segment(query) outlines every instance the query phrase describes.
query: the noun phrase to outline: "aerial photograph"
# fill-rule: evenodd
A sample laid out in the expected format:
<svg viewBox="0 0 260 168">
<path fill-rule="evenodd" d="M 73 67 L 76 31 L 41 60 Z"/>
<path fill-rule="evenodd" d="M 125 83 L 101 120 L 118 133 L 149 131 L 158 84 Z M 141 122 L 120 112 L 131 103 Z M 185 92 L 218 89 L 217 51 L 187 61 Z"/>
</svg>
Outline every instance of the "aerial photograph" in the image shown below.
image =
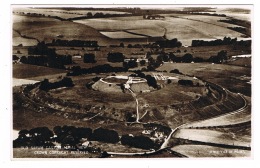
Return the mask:
<svg viewBox="0 0 260 168">
<path fill-rule="evenodd" d="M 151 158 L 252 158 L 251 92 L 252 26 L 251 26 L 253 9 L 252 5 L 106 5 L 79 5 L 75 6 L 57 5 L 12 5 L 11 17 L 12 49 L 12 125 L 12 159 L 32 158 Z"/>
</svg>

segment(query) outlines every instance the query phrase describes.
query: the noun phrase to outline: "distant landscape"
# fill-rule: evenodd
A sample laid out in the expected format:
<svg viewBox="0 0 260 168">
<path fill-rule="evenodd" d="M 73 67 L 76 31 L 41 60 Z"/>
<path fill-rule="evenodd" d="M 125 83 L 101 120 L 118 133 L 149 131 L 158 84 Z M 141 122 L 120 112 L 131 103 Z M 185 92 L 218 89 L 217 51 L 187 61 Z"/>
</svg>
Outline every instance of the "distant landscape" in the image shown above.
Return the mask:
<svg viewBox="0 0 260 168">
<path fill-rule="evenodd" d="M 251 61 L 252 55 L 251 38 L 251 13 L 250 6 L 229 8 L 218 7 L 214 8 L 206 7 L 176 7 L 162 8 L 159 4 L 156 8 L 130 7 L 123 8 L 115 7 L 108 8 L 74 7 L 29 7 L 17 6 L 13 7 L 13 38 L 12 44 L 13 78 L 13 158 L 88 158 L 99 157 L 106 158 L 115 157 L 124 158 L 205 157 L 251 157 Z"/>
</svg>

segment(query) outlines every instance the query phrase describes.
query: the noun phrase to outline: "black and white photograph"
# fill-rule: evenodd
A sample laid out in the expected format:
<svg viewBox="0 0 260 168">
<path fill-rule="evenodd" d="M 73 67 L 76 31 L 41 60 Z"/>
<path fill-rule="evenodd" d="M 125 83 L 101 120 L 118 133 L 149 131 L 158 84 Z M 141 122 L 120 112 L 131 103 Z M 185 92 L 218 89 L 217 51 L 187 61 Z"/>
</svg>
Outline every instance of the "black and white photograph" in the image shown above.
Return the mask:
<svg viewBox="0 0 260 168">
<path fill-rule="evenodd" d="M 12 57 L 12 137 L 12 159 L 59 158 L 159 158 L 183 159 L 196 158 L 251 158 L 253 149 L 252 140 L 252 105 L 251 101 L 252 91 L 251 85 L 252 67 L 252 23 L 253 5 L 116 5 L 11 5 L 12 29 L 12 49 L 10 57 Z"/>
</svg>

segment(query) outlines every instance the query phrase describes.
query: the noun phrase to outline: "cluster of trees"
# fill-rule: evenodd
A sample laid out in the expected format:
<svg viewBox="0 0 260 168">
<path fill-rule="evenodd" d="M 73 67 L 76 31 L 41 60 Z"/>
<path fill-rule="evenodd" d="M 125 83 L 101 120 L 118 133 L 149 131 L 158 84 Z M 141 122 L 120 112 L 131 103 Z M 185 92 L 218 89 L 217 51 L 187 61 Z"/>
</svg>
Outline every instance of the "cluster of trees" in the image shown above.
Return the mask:
<svg viewBox="0 0 260 168">
<path fill-rule="evenodd" d="M 251 37 L 251 22 L 249 21 L 236 19 L 234 18 L 228 18 L 230 19 L 218 20 L 221 22 L 229 23 L 231 24 L 241 26 L 239 27 L 234 27 L 236 28 L 228 27 L 231 29 L 244 34 L 247 36 L 245 37 Z"/>
<path fill-rule="evenodd" d="M 246 28 L 242 27 L 229 27 L 227 28 L 238 32 L 247 35 L 243 37 L 250 37 L 251 35 L 251 31 L 249 32 L 250 31 Z"/>
<path fill-rule="evenodd" d="M 95 73 L 99 74 L 100 73 L 119 72 L 125 72 L 129 70 L 123 67 L 112 67 L 112 66 L 108 64 L 103 64 L 105 65 L 98 65 L 94 67 L 90 68 L 82 68 L 79 66 L 74 66 L 70 69 L 73 71 L 67 73 L 68 76 L 77 76 L 83 74 L 88 74 Z"/>
<path fill-rule="evenodd" d="M 169 72 L 171 73 L 182 74 L 178 69 L 174 69 Z"/>
<path fill-rule="evenodd" d="M 111 44 L 110 47 L 119 47 L 124 48 L 125 47 L 124 42 L 123 44 L 122 42 L 118 45 Z"/>
<path fill-rule="evenodd" d="M 53 137 L 53 132 L 46 127 L 38 127 L 30 130 L 23 130 L 19 131 L 19 135 L 17 139 L 13 141 L 13 146 L 14 148 L 23 147 L 39 146 L 43 147 L 50 146 L 55 146 L 49 141 L 51 141 L 51 137 Z"/>
<path fill-rule="evenodd" d="M 146 75 L 145 78 L 147 81 L 147 83 L 148 85 L 153 87 L 154 88 L 158 88 L 157 82 L 155 78 L 154 77 L 150 75 Z"/>
<path fill-rule="evenodd" d="M 126 69 L 138 67 L 138 64 L 136 59 L 131 59 L 127 62 L 123 62 L 123 67 L 128 68 Z"/>
<path fill-rule="evenodd" d="M 56 39 L 58 40 L 53 39 L 52 42 L 47 44 L 49 46 L 62 46 L 77 47 L 99 47 L 98 42 L 96 41 L 92 41 L 76 40 L 66 40 Z"/>
<path fill-rule="evenodd" d="M 201 62 L 205 61 L 201 58 L 196 57 L 194 58 L 192 54 L 188 53 L 185 54 L 181 57 L 179 57 L 175 56 L 171 51 L 169 54 L 162 52 L 156 57 L 158 58 L 154 59 L 150 56 L 147 55 L 148 61 L 149 59 L 149 65 L 148 63 L 147 69 L 148 71 L 152 71 L 159 67 L 159 66 L 163 64 L 163 62 L 175 62 L 179 63 L 181 62 L 186 63 L 197 62 Z"/>
<path fill-rule="evenodd" d="M 197 11 L 199 12 L 187 12 L 187 14 L 200 15 L 214 16 L 222 17 L 226 17 L 226 15 L 224 14 L 210 13 L 205 12 L 201 12 Z"/>
<path fill-rule="evenodd" d="M 19 135 L 17 139 L 13 141 L 13 148 L 26 147 L 34 147 L 38 146 L 43 147 L 54 147 L 53 141 L 54 142 L 62 143 L 61 144 L 62 147 L 70 145 L 72 149 L 76 149 L 77 145 L 80 144 L 82 138 L 86 138 L 90 141 L 99 141 L 109 143 L 117 143 L 121 140 L 122 145 L 127 145 L 138 148 L 147 149 L 154 149 L 160 147 L 155 143 L 148 137 L 143 136 L 139 136 L 133 137 L 135 136 L 124 135 L 120 138 L 117 132 L 113 130 L 105 129 L 101 127 L 94 130 L 89 128 L 70 126 L 64 125 L 66 126 L 55 126 L 52 131 L 47 127 L 40 127 L 34 128 L 30 130 L 26 130 L 26 129 L 19 131 Z"/>
<path fill-rule="evenodd" d="M 58 16 L 44 15 L 46 14 L 33 13 L 27 12 L 29 13 L 22 12 L 18 12 L 19 14 L 24 15 L 28 15 L 34 17 L 47 17 L 57 19 L 63 21 L 67 20 L 63 18 Z"/>
<path fill-rule="evenodd" d="M 202 46 L 210 46 L 225 45 L 246 45 L 251 44 L 251 40 L 243 41 L 244 40 L 240 41 L 237 41 L 237 38 L 232 39 L 229 37 L 224 37 L 223 40 L 219 39 L 211 41 L 197 40 L 192 40 L 192 45 L 193 47 Z"/>
<path fill-rule="evenodd" d="M 152 87 L 154 88 L 158 88 L 157 82 L 155 78 L 153 76 L 149 75 L 145 75 L 142 71 L 138 70 L 134 72 L 136 73 L 135 74 L 131 74 L 131 76 L 136 77 L 138 77 L 143 78 L 147 80 L 147 84 Z"/>
<path fill-rule="evenodd" d="M 185 86 L 193 86 L 193 81 L 191 80 L 185 80 L 181 79 L 183 80 L 178 80 L 178 84 Z"/>
<path fill-rule="evenodd" d="M 149 66 L 147 67 L 153 67 L 151 68 L 147 68 L 150 70 L 154 69 L 158 67 L 164 62 L 172 62 L 183 63 L 187 63 L 196 62 L 194 63 L 203 62 L 221 63 L 228 59 L 227 52 L 228 51 L 222 50 L 215 56 L 211 56 L 209 59 L 205 59 L 198 57 L 193 57 L 193 55 L 189 53 L 184 54 L 182 57 L 178 57 L 171 52 L 168 54 L 163 52 L 157 56 L 156 60 L 152 59 L 154 58 L 149 57 Z"/>
<path fill-rule="evenodd" d="M 58 55 L 56 54 L 56 50 L 53 48 L 48 48 L 48 46 L 44 43 L 46 42 L 40 42 L 35 46 L 37 47 L 29 47 L 28 50 L 28 54 L 33 56 L 29 56 L 27 57 L 25 56 L 21 57 L 20 62 L 27 64 L 30 64 L 42 66 L 46 66 L 56 68 L 65 68 L 64 65 L 72 64 L 72 56 L 68 55 Z"/>
<path fill-rule="evenodd" d="M 134 136 L 124 135 L 121 137 L 121 141 L 122 145 L 126 145 L 138 148 L 147 149 L 155 149 L 159 147 L 159 145 L 153 142 L 149 137 L 141 136 Z"/>
<path fill-rule="evenodd" d="M 19 60 L 19 57 L 16 55 L 12 55 L 12 59 L 13 61 L 18 60 Z"/>
<path fill-rule="evenodd" d="M 86 53 L 85 55 L 84 53 L 83 62 L 86 63 L 96 63 L 97 61 L 95 59 L 95 55 L 92 53 Z"/>
<path fill-rule="evenodd" d="M 29 57 L 23 56 L 21 57 L 20 62 L 25 64 L 29 64 L 41 66 L 47 66 L 57 68 L 61 68 L 61 69 L 65 68 L 64 65 L 72 64 L 72 56 L 68 55 L 54 55 L 56 56 L 39 55 L 35 56 L 36 55 L 32 56 L 27 56 Z"/>
<path fill-rule="evenodd" d="M 54 48 L 48 48 L 48 47 L 45 43 L 44 41 L 40 42 L 35 46 L 37 47 L 29 47 L 28 50 L 28 54 L 31 55 L 47 55 L 49 56 L 56 55 L 56 49 Z"/>
<path fill-rule="evenodd" d="M 171 40 L 165 39 L 167 40 L 156 41 L 155 44 L 157 44 L 159 47 L 164 48 L 168 48 L 181 47 L 182 45 L 183 44 L 179 41 L 177 40 L 179 39 L 175 38 Z"/>
<path fill-rule="evenodd" d="M 72 126 L 66 126 L 66 125 L 62 127 L 60 126 L 55 126 L 53 129 L 53 131 L 56 136 L 53 140 L 59 143 L 61 143 L 62 147 L 64 145 L 69 145 L 74 146 L 79 143 L 82 138 L 90 138 L 92 135 L 92 130 L 91 128 L 77 127 L 79 128 Z"/>
<path fill-rule="evenodd" d="M 76 17 L 67 19 L 70 20 L 80 20 L 84 19 L 99 18 L 104 18 L 117 17 L 121 17 L 132 16 L 132 14 L 126 14 L 128 13 L 122 14 L 118 14 L 114 13 L 114 14 L 107 13 L 105 14 L 101 12 L 96 12 L 98 13 L 93 14 L 90 12 L 89 12 L 84 16 Z"/>
<path fill-rule="evenodd" d="M 45 79 L 41 82 L 39 87 L 41 90 L 48 91 L 52 89 L 56 89 L 62 87 L 73 87 L 74 85 L 72 79 L 67 77 L 64 77 L 63 79 L 57 82 L 51 83 L 50 83 L 48 79 Z"/>
<path fill-rule="evenodd" d="M 112 143 L 116 143 L 119 142 L 120 138 L 119 140 L 119 136 L 117 132 L 113 130 L 111 130 L 105 129 L 100 127 L 100 128 L 97 129 L 93 131 L 92 138 L 90 139 L 97 141 Z"/>
<path fill-rule="evenodd" d="M 123 53 L 117 52 L 113 53 L 109 52 L 107 55 L 107 58 L 108 62 L 114 62 L 112 63 L 119 62 L 124 62 L 125 56 L 124 57 Z"/>
<path fill-rule="evenodd" d="M 34 128 L 30 130 L 26 130 L 26 129 L 19 131 L 19 135 L 17 139 L 13 141 L 14 148 L 21 147 L 33 147 L 37 146 L 44 147 L 50 147 L 54 146 L 53 142 L 56 142 L 61 143 L 61 146 L 69 145 L 72 146 L 77 146 L 75 145 L 81 142 L 79 141 L 83 138 L 91 138 L 92 134 L 92 129 L 88 128 L 81 127 L 67 126 L 66 125 L 62 127 L 60 126 L 55 126 L 52 132 L 49 128 L 45 127 L 40 127 Z"/>
<path fill-rule="evenodd" d="M 195 58 L 194 58 L 192 54 L 188 53 L 184 54 L 182 57 L 178 57 L 173 54 L 174 53 L 171 53 L 167 54 L 162 54 L 157 57 L 157 60 L 165 62 L 171 62 L 169 61 L 176 62 L 191 63 L 193 61 L 194 61 Z M 196 58 L 197 61 L 200 62 L 198 58 Z"/>
<path fill-rule="evenodd" d="M 128 44 L 127 47 L 130 48 L 168 48 L 181 47 L 182 45 L 182 43 L 176 38 L 170 40 L 161 38 L 162 39 L 164 40 L 157 40 L 156 42 L 147 44 Z"/>
<path fill-rule="evenodd" d="M 154 123 L 146 123 L 148 124 L 144 124 L 144 128 L 146 129 L 160 131 L 160 132 L 164 132 L 164 134 L 170 134 L 171 132 L 171 128 L 168 127 L 160 124 Z"/>
<path fill-rule="evenodd" d="M 211 56 L 208 60 L 208 62 L 217 63 L 217 64 L 222 63 L 228 59 L 227 53 L 228 52 L 223 50 L 219 52 L 218 53 L 216 56 Z"/>
</svg>

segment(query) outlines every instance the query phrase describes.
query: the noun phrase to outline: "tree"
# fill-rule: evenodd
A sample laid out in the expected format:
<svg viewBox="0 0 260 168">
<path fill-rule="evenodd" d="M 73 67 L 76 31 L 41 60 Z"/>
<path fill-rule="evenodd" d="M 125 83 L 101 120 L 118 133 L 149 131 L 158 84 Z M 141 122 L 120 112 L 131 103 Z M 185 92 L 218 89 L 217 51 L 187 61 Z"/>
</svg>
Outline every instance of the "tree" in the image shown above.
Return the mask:
<svg viewBox="0 0 260 168">
<path fill-rule="evenodd" d="M 170 60 L 174 62 L 176 61 L 176 57 L 171 51 L 169 55 L 169 60 Z"/>
<path fill-rule="evenodd" d="M 123 62 L 125 63 L 124 66 L 126 68 L 134 68 L 138 66 L 137 61 L 136 63 L 136 59 L 133 59 L 129 60 L 127 63 Z"/>
<path fill-rule="evenodd" d="M 179 70 L 177 69 L 173 69 L 175 70 L 171 70 L 170 73 L 173 73 L 180 74 Z"/>
<path fill-rule="evenodd" d="M 90 12 L 88 12 L 87 15 L 88 18 L 92 18 L 93 16 L 94 15 Z"/>
<path fill-rule="evenodd" d="M 158 86 L 157 87 L 157 82 L 155 78 L 150 75 L 146 75 L 145 80 L 146 78 L 147 82 L 148 85 L 154 87 L 152 88 L 157 88 Z"/>
<path fill-rule="evenodd" d="M 119 52 L 114 53 L 110 53 L 110 51 L 107 55 L 107 58 L 108 62 L 123 62 L 125 57 L 124 56 L 123 54 Z"/>
<path fill-rule="evenodd" d="M 223 64 L 224 60 L 225 60 L 229 59 L 227 57 L 227 51 L 221 50 L 222 51 L 218 52 L 217 57 L 219 57 L 220 60 Z"/>
<path fill-rule="evenodd" d="M 97 128 L 99 129 L 95 129 L 92 135 L 92 138 L 97 141 L 99 141 L 111 143 L 117 143 L 119 140 L 119 136 L 117 132 L 113 130 L 110 130 L 102 128 Z"/>
<path fill-rule="evenodd" d="M 189 63 L 191 63 L 193 60 L 193 56 L 190 54 L 189 53 L 185 54 L 182 58 L 182 62 Z"/>
<path fill-rule="evenodd" d="M 86 63 L 96 63 L 95 56 L 93 53 L 86 53 L 88 54 L 84 54 L 83 62 Z"/>
<path fill-rule="evenodd" d="M 229 58 L 227 56 L 227 51 L 221 50 L 223 51 L 218 52 L 217 56 L 212 56 L 207 60 L 210 62 L 220 64 L 218 63 L 222 63 Z"/>
<path fill-rule="evenodd" d="M 64 77 L 60 82 L 62 86 L 69 87 L 73 87 L 74 85 L 72 79 L 68 77 Z"/>
<path fill-rule="evenodd" d="M 178 84 L 186 86 L 193 86 L 193 82 L 190 80 L 180 80 L 179 79 Z"/>
<path fill-rule="evenodd" d="M 203 62 L 204 60 L 205 59 L 198 57 L 196 57 L 192 60 L 197 63 L 198 62 Z"/>
<path fill-rule="evenodd" d="M 133 47 L 132 44 L 127 44 L 129 45 L 126 47 L 131 48 Z"/>
<path fill-rule="evenodd" d="M 33 55 L 45 55 L 52 56 L 56 56 L 56 49 L 54 48 L 48 48 L 44 41 L 40 42 L 39 42 L 36 47 L 29 47 L 28 50 L 28 54 Z"/>
<path fill-rule="evenodd" d="M 104 14 L 102 12 L 98 12 L 94 14 L 95 19 L 96 18 L 100 18 L 104 17 Z"/>
<path fill-rule="evenodd" d="M 90 138 L 92 135 L 92 129 L 91 128 L 87 128 L 79 127 L 80 128 L 76 128 L 75 130 L 75 134 L 78 138 L 82 139 L 80 138 Z"/>
<path fill-rule="evenodd" d="M 49 127 L 38 127 L 31 129 L 29 132 L 32 137 L 36 139 L 34 140 L 40 141 L 36 143 L 40 145 L 44 143 L 46 143 L 44 142 L 50 140 L 50 138 L 54 135 L 52 131 L 47 128 Z"/>
<path fill-rule="evenodd" d="M 26 56 L 22 56 L 20 59 L 20 62 L 24 64 L 27 64 L 28 62 L 28 60 Z"/>
<path fill-rule="evenodd" d="M 19 138 L 23 138 L 21 139 L 28 137 L 25 135 L 29 134 L 29 131 L 25 129 L 21 130 L 20 130 L 18 134 L 19 134 Z"/>
<path fill-rule="evenodd" d="M 145 60 L 141 60 L 140 63 L 141 66 L 143 66 L 147 63 L 146 62 Z"/>
<path fill-rule="evenodd" d="M 13 60 L 18 60 L 20 58 L 18 56 L 14 55 L 13 56 Z"/>
<path fill-rule="evenodd" d="M 143 136 L 137 136 L 135 137 L 127 135 L 123 135 L 121 138 L 121 142 L 123 145 L 127 145 L 132 146 L 137 148 L 146 149 L 152 149 L 157 148 L 157 146 L 150 138 Z"/>
<path fill-rule="evenodd" d="M 119 47 L 125 48 L 124 47 L 124 43 L 120 43 Z"/>
</svg>

